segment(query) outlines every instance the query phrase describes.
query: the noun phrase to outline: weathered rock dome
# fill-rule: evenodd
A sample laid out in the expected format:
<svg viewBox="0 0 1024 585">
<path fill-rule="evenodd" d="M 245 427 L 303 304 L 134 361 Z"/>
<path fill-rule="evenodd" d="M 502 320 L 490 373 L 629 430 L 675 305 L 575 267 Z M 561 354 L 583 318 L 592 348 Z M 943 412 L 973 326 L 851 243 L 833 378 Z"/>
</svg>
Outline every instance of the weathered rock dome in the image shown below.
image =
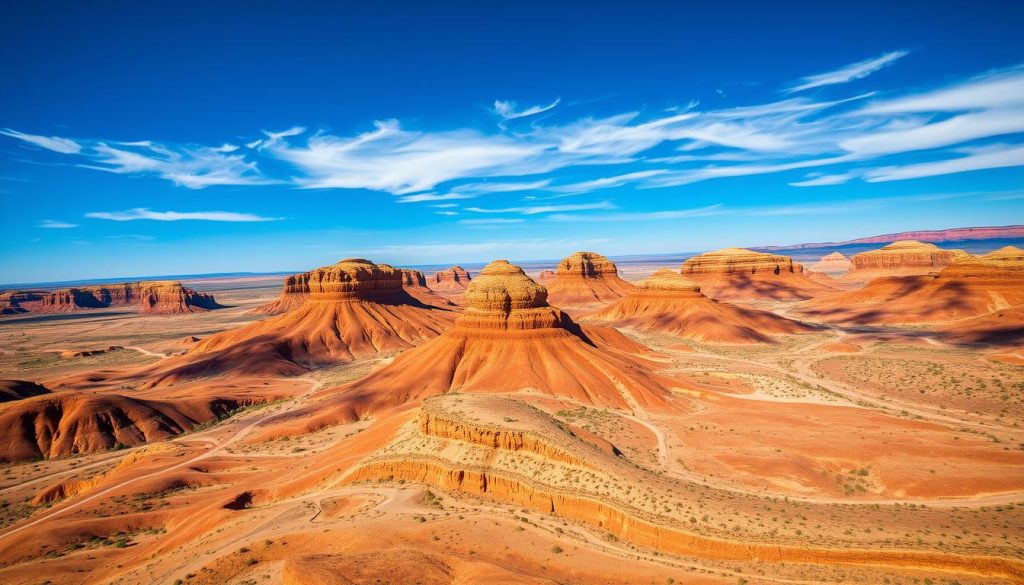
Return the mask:
<svg viewBox="0 0 1024 585">
<path fill-rule="evenodd" d="M 677 272 L 667 268 L 659 269 L 647 278 L 639 282 L 635 285 L 638 290 L 647 293 L 665 292 L 672 293 L 684 293 L 689 292 L 696 293 L 700 293 L 700 286 L 695 282 L 689 279 Z"/>
<path fill-rule="evenodd" d="M 436 290 L 461 290 L 466 288 L 471 281 L 470 274 L 464 268 L 456 265 L 444 270 L 436 272 L 433 276 L 433 288 Z"/>
<path fill-rule="evenodd" d="M 466 295 L 469 306 L 455 322 L 459 328 L 501 330 L 507 329 L 520 330 L 560 327 L 564 319 L 562 314 L 548 305 L 546 288 L 532 280 L 519 266 L 511 264 L 506 260 L 497 260 L 487 265 L 469 285 Z"/>
<path fill-rule="evenodd" d="M 619 277 L 616 265 L 603 255 L 593 252 L 579 251 L 561 260 L 556 269 L 556 278 L 548 286 L 550 302 L 556 306 L 569 308 L 611 302 L 632 291 L 632 285 Z"/>
</svg>

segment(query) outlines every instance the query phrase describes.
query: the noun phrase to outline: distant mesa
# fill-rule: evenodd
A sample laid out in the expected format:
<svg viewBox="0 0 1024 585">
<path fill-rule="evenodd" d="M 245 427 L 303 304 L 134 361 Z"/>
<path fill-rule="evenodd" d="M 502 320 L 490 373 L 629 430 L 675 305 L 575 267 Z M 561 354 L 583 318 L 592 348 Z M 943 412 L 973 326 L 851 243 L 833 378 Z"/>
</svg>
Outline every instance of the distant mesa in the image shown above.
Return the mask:
<svg viewBox="0 0 1024 585">
<path fill-rule="evenodd" d="M 217 374 L 225 371 L 263 375 L 296 375 L 317 364 L 343 362 L 384 352 L 408 348 L 438 335 L 449 326 L 454 316 L 453 312 L 420 302 L 403 287 L 403 276 L 400 270 L 385 264 L 375 264 L 368 260 L 353 258 L 311 271 L 304 278 L 308 290 L 300 306 L 283 314 L 252 323 L 238 329 L 221 332 L 199 341 L 188 354 L 156 364 L 163 372 L 161 383 L 181 378 Z"/>
<path fill-rule="evenodd" d="M 555 280 L 547 286 L 549 302 L 555 306 L 568 308 L 598 304 L 614 301 L 631 292 L 634 286 L 620 278 L 615 264 L 604 256 L 593 252 L 577 252 L 561 260 L 557 268 Z"/>
<path fill-rule="evenodd" d="M 521 268 L 501 259 L 487 265 L 470 284 L 467 294 L 469 307 L 455 320 L 455 325 L 438 338 L 398 356 L 392 363 L 339 390 L 333 409 L 307 413 L 312 428 L 358 419 L 378 411 L 452 391 L 467 393 L 504 393 L 524 391 L 565 398 L 598 406 L 628 409 L 667 406 L 673 381 L 650 373 L 651 365 L 635 355 L 647 350 L 611 328 L 579 326 L 560 310 L 547 304 L 547 289 L 529 278 Z"/>
<path fill-rule="evenodd" d="M 431 288 L 438 291 L 457 291 L 466 289 L 471 281 L 470 274 L 460 266 L 456 265 L 444 270 L 436 272 L 433 276 L 433 280 Z"/>
<path fill-rule="evenodd" d="M 808 266 L 808 269 L 834 277 L 844 274 L 852 268 L 853 264 L 846 256 L 839 252 L 833 252 L 822 257 L 816 262 Z"/>
<path fill-rule="evenodd" d="M 1024 225 L 1010 225 L 1004 226 L 970 227 L 935 230 L 912 231 L 886 234 L 836 242 L 828 242 L 808 243 L 786 246 L 772 246 L 758 248 L 767 251 L 777 251 L 822 248 L 832 248 L 843 246 L 861 244 L 883 244 L 897 242 L 903 240 L 915 240 L 921 242 L 941 242 L 964 241 L 1013 238 L 1024 238 Z"/>
<path fill-rule="evenodd" d="M 766 311 L 743 308 L 731 304 L 710 299 L 701 293 L 699 285 L 673 270 L 664 268 L 637 284 L 633 292 L 594 314 L 593 318 L 609 321 L 614 325 L 633 329 L 665 333 L 691 340 L 730 343 L 747 343 L 770 342 L 772 334 L 791 334 L 812 331 L 810 327 Z"/>
<path fill-rule="evenodd" d="M 694 256 L 681 265 L 682 275 L 696 282 L 707 296 L 717 299 L 735 300 L 748 299 L 803 300 L 835 290 L 826 285 L 815 281 L 804 274 L 803 266 L 787 256 L 757 252 L 740 248 L 729 248 Z"/>
<path fill-rule="evenodd" d="M 310 279 L 315 277 L 315 270 L 289 276 L 284 279 L 282 289 L 277 299 L 252 310 L 248 314 L 280 315 L 303 305 L 310 294 Z M 401 285 L 408 293 L 421 303 L 442 307 L 452 306 L 450 302 L 433 295 L 426 285 L 426 278 L 423 273 L 417 270 L 405 269 L 394 269 L 399 273 Z M 355 262 L 370 262 L 364 259 L 348 258 L 340 261 L 337 265 Z M 379 266 L 392 268 L 383 264 Z"/>
<path fill-rule="evenodd" d="M 16 380 L 11 380 L 0 380 L 0 403 L 8 402 L 50 393 L 50 390 L 44 386 L 30 381 Z"/>
<path fill-rule="evenodd" d="M 22 312 L 45 313 L 61 313 L 121 306 L 137 306 L 142 314 L 183 314 L 203 312 L 221 307 L 210 294 L 198 292 L 173 281 L 141 281 L 119 284 L 68 288 L 51 291 L 16 291 L 4 293 L 0 298 L 0 309 L 5 315 Z"/>
<path fill-rule="evenodd" d="M 955 255 L 954 261 L 936 274 L 882 277 L 871 281 L 862 289 L 820 297 L 802 304 L 799 309 L 803 314 L 829 321 L 859 324 L 898 324 L 947 322 L 979 317 L 984 321 L 986 315 L 1024 305 L 1024 250 L 1009 246 L 978 257 L 963 253 Z M 981 322 L 974 323 L 963 322 L 964 334 L 970 328 L 983 327 Z"/>
<path fill-rule="evenodd" d="M 557 273 L 553 270 L 544 270 L 539 273 L 537 281 L 541 284 L 545 284 L 546 285 L 553 282 L 557 279 Z"/>
<path fill-rule="evenodd" d="M 925 243 L 914 240 L 902 240 L 885 246 L 880 249 L 854 255 L 851 260 L 852 268 L 841 279 L 856 282 L 866 282 L 882 276 L 907 276 L 925 274 L 936 272 L 957 261 L 968 259 L 971 255 L 961 250 L 947 250 L 930 243 Z"/>
</svg>

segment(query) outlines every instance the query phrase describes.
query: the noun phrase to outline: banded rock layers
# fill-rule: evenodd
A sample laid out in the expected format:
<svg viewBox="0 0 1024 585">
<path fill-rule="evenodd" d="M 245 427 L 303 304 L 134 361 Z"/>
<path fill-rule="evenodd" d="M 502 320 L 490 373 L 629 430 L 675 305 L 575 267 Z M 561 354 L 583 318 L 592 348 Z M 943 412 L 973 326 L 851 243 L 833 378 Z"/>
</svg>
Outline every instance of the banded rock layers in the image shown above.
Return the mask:
<svg viewBox="0 0 1024 585">
<path fill-rule="evenodd" d="M 5 314 L 21 312 L 62 313 L 90 309 L 137 305 L 140 312 L 148 314 L 181 314 L 202 312 L 220 307 L 212 295 L 198 292 L 173 281 L 141 281 L 120 284 L 60 289 L 52 291 L 17 291 L 5 293 L 0 302 Z"/>
<path fill-rule="evenodd" d="M 771 341 L 770 335 L 800 333 L 810 331 L 810 327 L 766 311 L 745 308 L 711 299 L 702 294 L 698 285 L 671 269 L 660 269 L 650 277 L 638 283 L 634 292 L 594 314 L 594 318 L 610 321 L 613 325 L 642 330 L 662 332 L 693 340 L 732 343 L 751 343 Z"/>
<path fill-rule="evenodd" d="M 440 291 L 458 291 L 467 288 L 471 280 L 470 274 L 460 266 L 456 265 L 444 270 L 436 272 L 433 276 L 432 289 Z"/>
<path fill-rule="evenodd" d="M 634 286 L 619 277 L 616 265 L 604 256 L 593 252 L 576 252 L 562 260 L 558 265 L 554 282 L 547 285 L 549 301 L 555 306 L 564 307 L 583 306 L 598 303 L 607 303 L 618 299 L 632 290 Z"/>
<path fill-rule="evenodd" d="M 747 299 L 802 300 L 834 290 L 826 285 L 816 282 L 804 274 L 803 266 L 786 256 L 756 252 L 739 248 L 729 248 L 692 257 L 683 263 L 681 269 L 682 275 L 698 284 L 703 292 L 712 298 L 733 300 Z"/>
<path fill-rule="evenodd" d="M 955 262 L 968 259 L 972 256 L 961 250 L 944 250 L 933 244 L 910 240 L 903 240 L 887 245 L 880 249 L 854 255 L 851 259 L 852 269 L 843 276 L 843 280 L 854 282 L 867 282 L 873 279 L 885 276 L 906 276 L 926 274 L 936 272 Z"/>
</svg>

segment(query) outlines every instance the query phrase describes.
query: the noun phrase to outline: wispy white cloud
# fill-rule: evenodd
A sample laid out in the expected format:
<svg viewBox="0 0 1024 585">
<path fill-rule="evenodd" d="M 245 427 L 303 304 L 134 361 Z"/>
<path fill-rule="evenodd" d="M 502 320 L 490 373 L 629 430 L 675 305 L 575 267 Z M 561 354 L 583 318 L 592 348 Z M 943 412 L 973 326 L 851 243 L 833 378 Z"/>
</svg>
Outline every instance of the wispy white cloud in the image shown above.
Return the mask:
<svg viewBox="0 0 1024 585">
<path fill-rule="evenodd" d="M 474 226 L 488 226 L 512 224 L 521 223 L 525 221 L 524 219 L 514 218 L 489 218 L 487 219 L 469 219 L 459 220 L 459 224 Z"/>
<path fill-rule="evenodd" d="M 907 152 L 942 147 L 966 142 L 977 139 L 1016 133 L 1024 131 L 1024 107 L 1017 109 L 988 110 L 961 114 L 941 121 L 904 128 L 875 132 L 851 138 L 840 142 L 840 146 L 850 152 L 868 155 L 877 155 Z"/>
<path fill-rule="evenodd" d="M 799 181 L 789 183 L 790 186 L 801 187 L 836 185 L 843 184 L 855 178 L 858 174 L 852 173 L 829 174 L 813 173 L 809 174 L 806 179 Z"/>
<path fill-rule="evenodd" d="M 217 211 L 184 212 L 170 211 L 155 211 L 145 208 L 135 208 L 130 210 L 114 212 L 92 212 L 84 214 L 87 218 L 122 221 L 150 220 L 167 222 L 176 221 L 203 221 L 226 222 L 257 222 L 276 221 L 283 218 L 266 217 L 248 213 Z"/>
<path fill-rule="evenodd" d="M 52 229 L 67 229 L 74 228 L 78 227 L 78 224 L 70 223 L 66 222 L 47 219 L 43 219 L 36 225 L 41 228 Z"/>
<path fill-rule="evenodd" d="M 526 215 L 533 215 L 558 212 L 592 210 L 602 210 L 617 209 L 610 201 L 604 201 L 595 203 L 579 204 L 549 205 L 543 205 L 512 207 L 496 209 L 492 209 L 476 207 L 467 207 L 466 211 L 478 213 L 500 213 L 504 214 L 511 213 Z"/>
<path fill-rule="evenodd" d="M 788 94 L 829 85 L 842 84 L 864 78 L 877 71 L 893 63 L 897 60 L 907 55 L 909 51 L 899 50 L 886 53 L 878 57 L 848 65 L 833 71 L 809 76 L 802 78 L 800 84 L 785 90 Z"/>
<path fill-rule="evenodd" d="M 455 193 L 440 194 L 432 193 L 422 193 L 424 194 L 419 194 L 403 196 L 398 199 L 398 203 L 411 203 L 436 201 L 457 200 L 470 199 L 474 196 Z"/>
<path fill-rule="evenodd" d="M 458 212 L 449 210 L 443 210 L 434 212 L 438 215 L 450 216 L 454 216 L 458 215 Z"/>
<path fill-rule="evenodd" d="M 0 130 L 0 134 L 12 137 L 35 145 L 45 149 L 64 154 L 76 154 L 80 152 L 82 148 L 79 144 L 70 139 L 53 136 L 49 137 L 23 133 L 15 130 L 9 129 Z"/>
<path fill-rule="evenodd" d="M 362 189 L 398 195 L 398 203 L 432 203 L 519 192 L 534 201 L 630 185 L 644 189 L 677 187 L 703 181 L 804 170 L 813 172 L 801 180 L 787 176 L 782 181 L 799 188 L 861 179 L 861 169 L 850 169 L 851 164 L 877 166 L 874 178 L 893 175 L 889 169 L 935 162 L 947 169 L 951 159 L 963 158 L 962 145 L 978 146 L 997 138 L 1012 143 L 1024 130 L 1024 70 L 1023 66 L 993 72 L 923 93 L 889 93 L 883 100 L 870 91 L 830 101 L 799 97 L 731 108 L 699 110 L 697 104 L 651 112 L 636 111 L 544 123 L 537 120 L 518 132 L 459 128 L 432 131 L 412 130 L 393 120 L 378 122 L 367 132 L 339 136 L 298 126 L 281 131 L 264 131 L 242 149 L 229 142 L 218 146 L 166 144 L 149 140 L 121 142 L 33 136 L 9 129 L 3 134 L 24 140 L 39 139 L 73 157 L 80 166 L 120 174 L 159 177 L 194 190 L 219 185 L 257 185 L 277 183 L 308 189 Z M 827 74 L 807 77 L 802 86 L 830 85 L 860 78 L 904 56 L 898 51 Z M 533 115 L 551 106 L 518 107 L 507 103 L 494 111 L 511 116 Z M 1004 160 L 991 153 L 971 164 Z M 915 152 L 912 164 L 899 155 Z M 921 169 L 904 172 L 909 177 Z"/>
<path fill-rule="evenodd" d="M 871 103 L 857 113 L 862 114 L 884 114 L 930 112 L 957 112 L 986 108 L 1019 107 L 1024 101 L 1024 65 L 992 72 L 963 81 L 944 88 Z"/>
<path fill-rule="evenodd" d="M 678 219 L 696 217 L 705 217 L 727 213 L 722 204 L 717 204 L 700 208 L 677 210 L 669 210 L 645 212 L 629 212 L 610 214 L 554 214 L 547 217 L 547 221 L 564 222 L 623 222 Z"/>
<path fill-rule="evenodd" d="M 911 179 L 989 169 L 1024 166 L 1024 146 L 1016 145 L 993 145 L 981 148 L 959 150 L 966 155 L 958 158 L 922 163 L 875 168 L 865 172 L 865 180 L 869 182 L 881 182 Z"/>
<path fill-rule="evenodd" d="M 502 119 L 501 125 L 510 120 L 532 116 L 551 110 L 557 106 L 560 102 L 560 98 L 556 98 L 553 102 L 547 105 L 539 106 L 532 106 L 519 110 L 515 101 L 511 101 L 495 100 L 492 111 Z"/>
</svg>

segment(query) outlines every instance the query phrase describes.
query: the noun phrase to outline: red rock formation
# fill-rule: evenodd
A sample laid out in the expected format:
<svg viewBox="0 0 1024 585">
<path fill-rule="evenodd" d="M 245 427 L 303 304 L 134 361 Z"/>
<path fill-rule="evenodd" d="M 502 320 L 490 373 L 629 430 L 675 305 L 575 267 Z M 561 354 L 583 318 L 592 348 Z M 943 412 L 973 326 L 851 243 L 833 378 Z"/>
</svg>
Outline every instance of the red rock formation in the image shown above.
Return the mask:
<svg viewBox="0 0 1024 585">
<path fill-rule="evenodd" d="M 766 311 L 743 308 L 727 303 L 713 300 L 701 294 L 699 285 L 671 269 L 660 269 L 650 277 L 638 283 L 632 293 L 594 314 L 593 318 L 609 321 L 616 326 L 667 333 L 692 340 L 733 343 L 771 342 L 771 334 L 790 334 L 811 331 L 810 327 Z"/>
<path fill-rule="evenodd" d="M 819 258 L 821 259 L 808 267 L 809 269 L 832 276 L 839 276 L 849 271 L 853 266 L 851 261 L 840 252 L 834 252 Z"/>
<path fill-rule="evenodd" d="M 0 403 L 23 399 L 44 394 L 48 394 L 51 391 L 44 386 L 30 381 L 16 380 L 0 380 Z"/>
<path fill-rule="evenodd" d="M 30 312 L 61 313 L 93 308 L 105 308 L 115 306 L 138 305 L 140 312 L 150 314 L 178 314 L 202 312 L 220 307 L 212 295 L 184 287 L 179 282 L 165 281 L 142 281 L 120 284 L 61 289 L 48 292 L 10 293 L 4 303 Z"/>
<path fill-rule="evenodd" d="M 249 314 L 256 314 L 277 315 L 288 311 L 302 305 L 309 293 L 309 286 L 308 282 L 311 272 L 306 272 L 289 276 L 284 279 L 281 292 L 276 300 L 253 309 Z"/>
<path fill-rule="evenodd" d="M 467 293 L 469 306 L 456 320 L 455 325 L 435 340 L 399 355 L 392 363 L 339 390 L 333 407 L 326 413 L 322 407 L 310 413 L 309 429 L 361 418 L 384 409 L 452 391 L 496 393 L 527 391 L 570 398 L 588 404 L 629 409 L 636 406 L 665 407 L 670 399 L 668 387 L 680 384 L 649 373 L 653 364 L 640 361 L 632 353 L 643 349 L 612 329 L 579 327 L 563 312 L 547 304 L 547 290 L 533 281 L 518 267 L 500 259 L 487 265 L 471 283 Z"/>
<path fill-rule="evenodd" d="M 983 316 L 1024 304 L 1024 251 L 1013 247 L 1007 247 L 980 257 L 964 255 L 937 274 L 874 279 L 863 289 L 821 297 L 803 304 L 800 308 L 801 313 L 827 320 L 865 324 L 884 324 L 945 322 Z"/>
<path fill-rule="evenodd" d="M 402 276 L 402 286 L 407 289 L 415 287 L 423 288 L 427 288 L 426 276 L 421 271 L 410 269 L 399 269 Z"/>
<path fill-rule="evenodd" d="M 168 437 L 190 429 L 198 424 L 215 419 L 240 406 L 242 402 L 226 398 L 198 397 L 174 401 L 150 400 L 117 394 L 99 394 L 65 391 L 8 402 L 0 407 L 0 461 L 18 461 L 41 457 L 50 458 L 107 450 L 119 445 L 131 446 Z"/>
<path fill-rule="evenodd" d="M 592 252 L 577 252 L 561 260 L 557 268 L 557 279 L 548 286 L 548 301 L 555 306 L 569 308 L 610 302 L 618 299 L 632 290 L 633 286 L 619 277 L 615 264 L 602 255 Z"/>
<path fill-rule="evenodd" d="M 302 305 L 284 314 L 252 323 L 239 329 L 226 331 L 203 339 L 186 355 L 160 366 L 173 378 L 189 375 L 207 375 L 223 371 L 281 375 L 299 373 L 309 364 L 348 361 L 386 351 L 405 349 L 437 335 L 453 320 L 453 313 L 420 302 L 402 287 L 402 272 L 385 264 L 378 265 L 363 259 L 346 259 L 336 264 L 309 272 L 306 281 L 309 291 Z"/>
<path fill-rule="evenodd" d="M 681 271 L 684 276 L 696 282 L 704 293 L 712 298 L 733 300 L 747 299 L 802 300 L 834 290 L 807 277 L 803 272 L 803 267 L 787 256 L 760 253 L 738 248 L 729 248 L 703 254 L 689 259 L 682 264 Z"/>
<path fill-rule="evenodd" d="M 555 281 L 557 278 L 557 273 L 552 270 L 544 270 L 539 273 L 537 281 L 541 284 L 547 285 L 548 284 Z"/>
<path fill-rule="evenodd" d="M 843 276 L 844 281 L 865 282 L 884 276 L 906 276 L 924 274 L 938 271 L 954 262 L 970 258 L 969 254 L 961 250 L 944 250 L 932 244 L 909 240 L 892 243 L 878 250 L 856 254 L 851 259 L 852 269 Z"/>
<path fill-rule="evenodd" d="M 432 289 L 440 291 L 459 290 L 466 289 L 471 280 L 470 274 L 460 266 L 455 266 L 435 273 L 433 277 Z"/>
</svg>

